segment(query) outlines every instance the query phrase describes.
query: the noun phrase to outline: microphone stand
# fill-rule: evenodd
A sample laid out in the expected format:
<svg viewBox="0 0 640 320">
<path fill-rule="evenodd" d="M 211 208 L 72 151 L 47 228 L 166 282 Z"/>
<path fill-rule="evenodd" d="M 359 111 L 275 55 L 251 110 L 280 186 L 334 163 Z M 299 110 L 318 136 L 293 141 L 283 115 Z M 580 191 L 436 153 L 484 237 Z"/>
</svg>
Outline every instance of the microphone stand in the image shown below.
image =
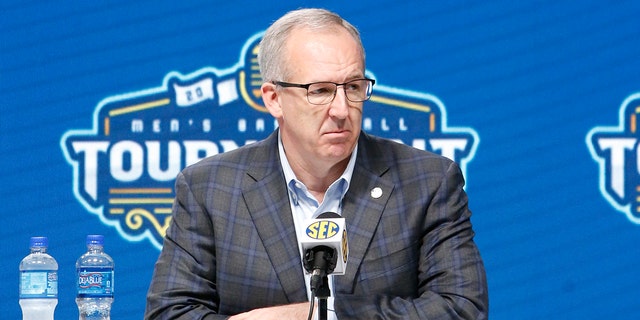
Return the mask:
<svg viewBox="0 0 640 320">
<path fill-rule="evenodd" d="M 328 283 L 328 277 L 326 274 L 322 276 L 322 279 L 316 290 L 316 297 L 318 300 L 318 320 L 327 320 L 327 300 L 331 295 L 330 289 Z"/>
</svg>

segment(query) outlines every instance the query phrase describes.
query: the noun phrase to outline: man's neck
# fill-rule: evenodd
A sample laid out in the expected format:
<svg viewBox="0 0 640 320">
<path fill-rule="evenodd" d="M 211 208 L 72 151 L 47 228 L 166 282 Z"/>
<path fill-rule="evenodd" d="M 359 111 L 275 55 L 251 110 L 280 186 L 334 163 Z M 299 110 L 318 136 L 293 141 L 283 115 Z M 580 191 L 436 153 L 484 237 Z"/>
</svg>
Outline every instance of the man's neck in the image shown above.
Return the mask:
<svg viewBox="0 0 640 320">
<path fill-rule="evenodd" d="M 344 172 L 349 162 L 350 158 L 348 157 L 337 163 L 325 165 L 320 164 L 316 161 L 312 163 L 306 162 L 300 162 L 287 156 L 290 165 L 298 180 L 302 182 L 319 203 L 322 203 L 323 198 L 326 191 L 332 183 L 338 179 Z"/>
</svg>

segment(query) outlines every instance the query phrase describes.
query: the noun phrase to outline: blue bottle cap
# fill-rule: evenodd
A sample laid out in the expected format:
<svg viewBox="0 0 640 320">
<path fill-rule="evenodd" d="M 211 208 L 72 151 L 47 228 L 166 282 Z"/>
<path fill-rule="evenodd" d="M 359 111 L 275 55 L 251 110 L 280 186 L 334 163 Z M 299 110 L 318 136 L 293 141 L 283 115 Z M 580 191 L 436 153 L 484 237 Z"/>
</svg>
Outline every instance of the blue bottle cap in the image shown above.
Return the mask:
<svg viewBox="0 0 640 320">
<path fill-rule="evenodd" d="M 103 245 L 104 241 L 104 236 L 102 235 L 87 235 L 86 240 L 86 244 L 89 245 Z"/>
<path fill-rule="evenodd" d="M 48 247 L 48 238 L 46 237 L 39 236 L 37 237 L 31 237 L 30 240 L 30 247 Z"/>
</svg>

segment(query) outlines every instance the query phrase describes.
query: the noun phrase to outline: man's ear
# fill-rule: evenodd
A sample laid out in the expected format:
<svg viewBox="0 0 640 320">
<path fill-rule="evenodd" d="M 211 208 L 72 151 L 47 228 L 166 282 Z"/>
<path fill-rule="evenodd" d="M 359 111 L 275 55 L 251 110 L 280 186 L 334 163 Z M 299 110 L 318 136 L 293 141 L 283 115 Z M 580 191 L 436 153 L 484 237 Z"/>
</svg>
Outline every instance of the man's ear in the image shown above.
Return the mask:
<svg viewBox="0 0 640 320">
<path fill-rule="evenodd" d="M 261 87 L 261 93 L 264 105 L 272 116 L 277 119 L 280 119 L 282 116 L 282 111 L 279 100 L 279 96 L 277 90 L 276 85 L 272 83 L 264 82 Z"/>
</svg>

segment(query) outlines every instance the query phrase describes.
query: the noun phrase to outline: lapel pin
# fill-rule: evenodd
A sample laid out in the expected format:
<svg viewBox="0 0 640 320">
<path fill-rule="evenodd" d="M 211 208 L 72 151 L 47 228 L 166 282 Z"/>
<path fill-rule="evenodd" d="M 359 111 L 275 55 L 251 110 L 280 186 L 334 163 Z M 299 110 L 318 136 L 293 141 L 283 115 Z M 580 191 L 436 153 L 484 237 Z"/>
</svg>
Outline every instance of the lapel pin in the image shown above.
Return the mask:
<svg viewBox="0 0 640 320">
<path fill-rule="evenodd" d="M 380 187 L 376 187 L 371 190 L 371 197 L 377 199 L 381 197 L 383 193 L 381 188 Z"/>
</svg>

